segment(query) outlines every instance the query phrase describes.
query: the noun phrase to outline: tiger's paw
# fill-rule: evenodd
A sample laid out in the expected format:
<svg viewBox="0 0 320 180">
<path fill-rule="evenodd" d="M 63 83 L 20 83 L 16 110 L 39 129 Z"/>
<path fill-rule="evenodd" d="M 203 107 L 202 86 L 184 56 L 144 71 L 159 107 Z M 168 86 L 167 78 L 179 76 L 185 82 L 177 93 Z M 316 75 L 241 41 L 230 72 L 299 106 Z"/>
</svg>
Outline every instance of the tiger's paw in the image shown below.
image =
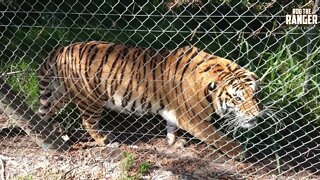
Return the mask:
<svg viewBox="0 0 320 180">
<path fill-rule="evenodd" d="M 179 138 L 173 145 L 173 147 L 177 149 L 181 149 L 185 148 L 186 144 L 187 144 L 187 140 L 183 138 Z"/>
<path fill-rule="evenodd" d="M 233 148 L 230 148 L 224 152 L 226 156 L 230 158 L 231 159 L 238 160 L 238 161 L 244 158 L 245 156 L 244 150 L 242 146 L 240 145 L 236 145 L 238 146 L 230 146 Z"/>
<path fill-rule="evenodd" d="M 173 145 L 175 143 L 176 139 L 176 135 L 172 133 L 167 133 L 167 141 L 169 146 Z"/>
<path fill-rule="evenodd" d="M 107 140 L 106 147 L 115 148 L 121 147 L 119 146 L 121 145 L 120 142 L 116 141 L 117 137 L 117 136 L 112 133 L 109 133 L 107 137 Z"/>
<path fill-rule="evenodd" d="M 97 145 L 102 147 L 107 146 L 105 147 L 110 147 L 115 148 L 120 146 L 120 143 L 116 141 L 116 137 L 117 138 L 113 133 L 109 133 L 108 135 L 101 135 L 101 137 L 95 139 Z"/>
<path fill-rule="evenodd" d="M 178 138 L 180 139 L 176 140 L 176 135 L 172 133 L 168 133 L 167 136 L 167 141 L 169 146 L 172 146 L 177 149 L 181 149 L 185 147 L 187 141 L 183 138 Z"/>
<path fill-rule="evenodd" d="M 108 144 L 107 143 L 106 147 L 111 148 L 119 148 L 121 144 L 118 142 L 112 142 Z"/>
</svg>

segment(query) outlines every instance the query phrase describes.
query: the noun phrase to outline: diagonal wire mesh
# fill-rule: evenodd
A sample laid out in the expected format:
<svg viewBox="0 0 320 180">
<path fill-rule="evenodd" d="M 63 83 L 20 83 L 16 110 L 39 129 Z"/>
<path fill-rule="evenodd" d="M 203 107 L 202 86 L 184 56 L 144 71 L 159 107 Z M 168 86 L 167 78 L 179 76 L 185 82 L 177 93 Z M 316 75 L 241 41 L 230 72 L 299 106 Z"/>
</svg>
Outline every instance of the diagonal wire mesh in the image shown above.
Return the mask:
<svg viewBox="0 0 320 180">
<path fill-rule="evenodd" d="M 266 0 L 255 2 L 251 1 L 187 0 L 145 1 L 99 0 L 95 1 L 53 0 L 48 1 L 2 0 L 0 4 L 0 66 L 1 70 L 0 107 L 3 112 L 0 119 L 0 178 L 5 179 L 54 179 L 58 178 L 73 179 L 264 179 L 319 179 L 319 100 L 320 96 L 319 61 L 319 23 L 312 25 L 286 25 L 286 15 L 291 15 L 293 9 L 304 8 L 319 16 L 319 1 L 284 1 Z M 231 62 L 219 71 L 219 64 L 227 61 L 218 57 L 229 59 L 244 68 L 241 85 L 235 85 L 240 75 Z M 79 48 L 87 44 L 69 45 L 78 42 L 89 42 L 89 49 Z M 232 78 L 221 81 L 215 80 L 223 77 L 226 72 Z M 225 102 L 224 97 L 232 98 L 218 109 L 217 104 Z M 259 88 L 256 80 L 251 73 L 256 73 L 260 82 Z M 103 140 L 98 134 L 108 135 L 108 141 Z M 260 110 L 252 122 L 255 109 Z M 89 55 L 85 58 L 79 58 L 81 53 Z M 69 57 L 74 61 L 68 61 L 67 53 L 71 52 Z M 208 74 L 200 77 L 201 71 Z M 65 47 L 63 52 L 56 50 Z M 211 64 L 216 58 L 220 61 Z M 245 93 L 239 92 L 242 87 Z"/>
</svg>

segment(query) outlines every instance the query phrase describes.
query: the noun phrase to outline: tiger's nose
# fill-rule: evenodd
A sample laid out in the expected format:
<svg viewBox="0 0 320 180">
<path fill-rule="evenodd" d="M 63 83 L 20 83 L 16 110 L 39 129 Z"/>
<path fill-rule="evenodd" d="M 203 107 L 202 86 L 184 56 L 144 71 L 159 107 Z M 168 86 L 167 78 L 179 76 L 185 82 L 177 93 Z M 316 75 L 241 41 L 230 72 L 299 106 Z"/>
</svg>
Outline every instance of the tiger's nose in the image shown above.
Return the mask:
<svg viewBox="0 0 320 180">
<path fill-rule="evenodd" d="M 256 104 L 254 103 L 256 102 L 248 102 L 244 104 L 245 109 L 247 109 L 246 113 L 251 115 L 251 116 L 255 117 L 259 116 L 260 112 L 260 109 L 258 105 Z"/>
<path fill-rule="evenodd" d="M 251 114 L 255 117 L 259 116 L 260 112 L 260 111 L 259 107 L 255 106 L 252 106 L 250 110 L 250 114 Z"/>
</svg>

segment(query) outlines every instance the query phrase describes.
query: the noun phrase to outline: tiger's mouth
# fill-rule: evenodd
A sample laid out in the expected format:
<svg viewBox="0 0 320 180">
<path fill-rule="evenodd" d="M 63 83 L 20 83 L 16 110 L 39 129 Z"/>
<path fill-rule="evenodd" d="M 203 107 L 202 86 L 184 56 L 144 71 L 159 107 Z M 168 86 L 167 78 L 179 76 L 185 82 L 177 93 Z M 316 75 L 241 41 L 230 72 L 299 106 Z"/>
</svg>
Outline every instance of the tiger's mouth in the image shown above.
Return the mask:
<svg viewBox="0 0 320 180">
<path fill-rule="evenodd" d="M 256 118 L 251 118 L 247 120 L 244 120 L 240 125 L 241 128 L 249 129 L 257 125 L 257 121 Z"/>
<path fill-rule="evenodd" d="M 227 129 L 230 130 L 235 130 L 241 128 L 246 129 L 250 129 L 254 127 L 258 124 L 257 122 L 258 116 L 251 116 L 253 115 L 247 116 L 242 114 L 240 115 L 233 114 L 229 114 L 224 116 L 227 120 L 228 121 L 225 121 L 224 125 L 226 125 Z"/>
</svg>

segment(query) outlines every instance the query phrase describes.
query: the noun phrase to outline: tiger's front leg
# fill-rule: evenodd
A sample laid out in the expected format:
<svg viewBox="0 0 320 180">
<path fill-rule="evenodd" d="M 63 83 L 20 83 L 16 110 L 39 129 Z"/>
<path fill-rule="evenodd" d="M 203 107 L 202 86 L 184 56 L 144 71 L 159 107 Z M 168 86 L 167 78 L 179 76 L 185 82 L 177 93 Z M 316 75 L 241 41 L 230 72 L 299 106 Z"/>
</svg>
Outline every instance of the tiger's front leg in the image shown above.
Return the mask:
<svg viewBox="0 0 320 180">
<path fill-rule="evenodd" d="M 166 126 L 167 134 L 167 141 L 169 146 L 174 146 L 176 148 L 184 148 L 185 145 L 187 141 L 183 137 L 179 137 L 177 141 L 178 133 L 177 134 L 178 129 L 175 124 L 173 124 L 167 121 L 167 128 Z"/>
<path fill-rule="evenodd" d="M 169 146 L 170 144 L 170 146 L 174 144 L 176 140 L 177 134 L 177 129 L 176 125 L 171 123 L 168 120 L 167 123 L 167 128 L 166 126 L 167 134 L 167 141 Z"/>
<path fill-rule="evenodd" d="M 214 146 L 230 158 L 240 159 L 243 149 L 240 143 L 228 137 L 222 133 L 212 126 L 210 122 L 201 119 L 196 116 L 190 119 L 184 114 L 181 115 L 177 114 L 175 110 L 164 110 L 160 112 L 161 116 L 167 120 L 168 124 L 174 125 L 186 131 L 198 139 L 206 143 L 206 144 Z M 167 126 L 167 134 L 168 142 L 173 144 L 176 138 L 176 134 L 172 132 L 176 129 L 170 129 L 170 126 Z"/>
<path fill-rule="evenodd" d="M 167 136 L 167 141 L 169 146 L 173 145 L 180 147 L 184 146 L 180 144 L 178 144 L 179 142 L 176 142 L 177 136 L 177 119 L 175 115 L 174 111 L 162 110 L 161 112 L 160 110 L 160 115 L 167 121 L 166 126 Z M 177 143 L 177 145 L 175 144 Z"/>
<path fill-rule="evenodd" d="M 188 132 L 195 137 L 209 145 L 212 145 L 226 155 L 227 157 L 236 159 L 240 159 L 241 156 L 243 152 L 243 148 L 239 142 L 233 139 L 228 137 L 224 134 L 219 131 L 214 127 L 212 125 L 210 122 L 200 119 L 196 118 L 188 119 L 184 116 L 180 116 L 182 117 L 179 117 L 179 122 L 178 126 L 182 129 Z"/>
</svg>

